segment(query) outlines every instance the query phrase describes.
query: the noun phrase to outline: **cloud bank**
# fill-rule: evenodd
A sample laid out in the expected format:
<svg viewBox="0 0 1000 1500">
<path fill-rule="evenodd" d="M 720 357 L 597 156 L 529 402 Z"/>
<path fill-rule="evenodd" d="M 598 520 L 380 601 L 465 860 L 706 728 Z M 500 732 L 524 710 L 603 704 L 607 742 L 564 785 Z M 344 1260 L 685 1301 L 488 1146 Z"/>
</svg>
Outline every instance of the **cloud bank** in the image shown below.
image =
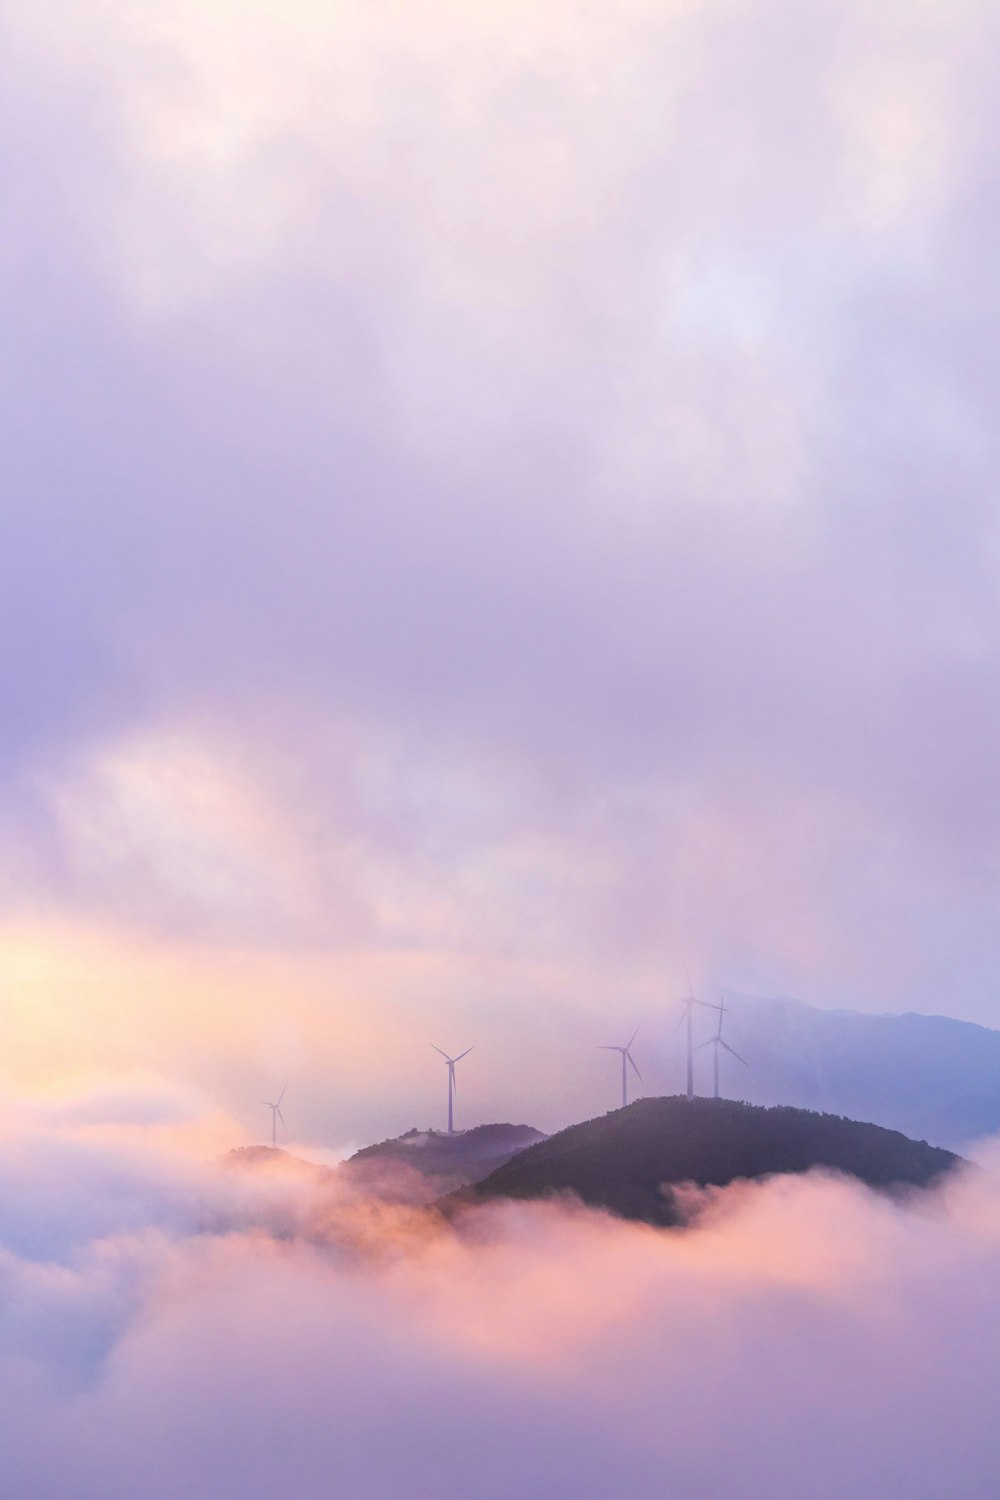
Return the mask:
<svg viewBox="0 0 1000 1500">
<path fill-rule="evenodd" d="M 934 1196 L 894 1202 L 847 1181 L 816 1175 L 732 1186 L 707 1197 L 697 1229 L 665 1234 L 567 1205 L 504 1205 L 476 1211 L 454 1232 L 420 1216 L 364 1220 L 366 1205 L 293 1176 L 211 1169 L 192 1152 L 151 1150 L 142 1124 L 125 1150 L 75 1125 L 45 1125 L 24 1101 L 0 1149 L 0 1361 L 7 1396 L 0 1419 L 11 1492 L 44 1499 L 270 1496 L 279 1488 L 304 1500 L 338 1491 L 367 1500 L 479 1497 L 677 1496 L 681 1500 L 759 1493 L 785 1498 L 989 1496 L 996 1476 L 992 1395 L 999 1372 L 1000 1189 L 994 1159 Z M 23 1193 L 26 1162 L 36 1190 Z"/>
</svg>

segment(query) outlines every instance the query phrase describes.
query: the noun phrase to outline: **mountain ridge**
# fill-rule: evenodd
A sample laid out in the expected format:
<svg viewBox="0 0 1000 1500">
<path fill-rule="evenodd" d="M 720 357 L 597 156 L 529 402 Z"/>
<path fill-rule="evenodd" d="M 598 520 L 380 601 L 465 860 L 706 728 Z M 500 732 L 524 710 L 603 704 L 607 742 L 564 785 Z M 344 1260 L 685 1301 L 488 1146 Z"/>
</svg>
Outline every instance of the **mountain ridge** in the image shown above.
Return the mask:
<svg viewBox="0 0 1000 1500">
<path fill-rule="evenodd" d="M 764 1106 L 729 1100 L 674 1096 L 640 1099 L 628 1106 L 570 1127 L 521 1152 L 479 1182 L 449 1196 L 440 1205 L 446 1213 L 499 1198 L 536 1199 L 570 1193 L 589 1206 L 606 1209 L 619 1216 L 666 1227 L 684 1223 L 684 1212 L 673 1189 L 682 1183 L 722 1187 L 735 1180 L 803 1172 L 819 1168 L 846 1173 L 875 1188 L 927 1187 L 962 1161 L 954 1153 L 875 1124 L 786 1105 Z"/>
</svg>

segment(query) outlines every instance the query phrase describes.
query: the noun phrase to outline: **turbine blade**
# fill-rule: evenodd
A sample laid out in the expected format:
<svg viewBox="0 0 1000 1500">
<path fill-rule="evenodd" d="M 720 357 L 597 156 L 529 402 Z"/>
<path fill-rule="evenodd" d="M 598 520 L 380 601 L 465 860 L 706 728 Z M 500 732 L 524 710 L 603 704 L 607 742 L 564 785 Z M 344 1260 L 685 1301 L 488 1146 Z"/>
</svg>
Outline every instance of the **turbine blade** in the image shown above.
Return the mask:
<svg viewBox="0 0 1000 1500">
<path fill-rule="evenodd" d="M 701 1050 L 705 1047 L 713 1045 L 717 1042 L 718 1038 L 712 1037 L 707 1040 L 695 1045 L 694 1050 Z"/>
<path fill-rule="evenodd" d="M 462 1053 L 458 1055 L 459 1056 L 454 1059 L 454 1063 L 460 1060 L 469 1054 L 474 1049 L 474 1045 L 467 1049 Z"/>
<path fill-rule="evenodd" d="M 287 1081 L 279 1096 L 277 1103 L 279 1106 L 282 1101 L 287 1090 L 288 1084 Z"/>
<path fill-rule="evenodd" d="M 739 1054 L 725 1041 L 719 1038 L 719 1042 L 721 1046 L 745 1065 L 749 1066 L 746 1060 Z"/>
<path fill-rule="evenodd" d="M 450 1063 L 452 1061 L 444 1051 L 433 1044 L 429 1044 L 433 1047 L 431 1048 L 440 1054 L 446 1061 Z"/>
<path fill-rule="evenodd" d="M 287 1134 L 288 1132 L 288 1127 L 280 1108 L 276 1108 L 277 1117 L 280 1121 Z"/>
<path fill-rule="evenodd" d="M 626 1049 L 610 1044 L 597 1044 L 598 1050 L 613 1050 L 621 1052 Z"/>
<path fill-rule="evenodd" d="M 638 1078 L 642 1081 L 642 1076 L 630 1052 L 626 1049 L 625 1056 L 632 1067 Z"/>
<path fill-rule="evenodd" d="M 633 1033 L 627 1045 L 627 1049 L 631 1047 L 635 1040 L 641 1027 L 641 1021 Z"/>
<path fill-rule="evenodd" d="M 686 999 L 683 1003 L 683 1010 L 672 1035 L 676 1035 L 686 1020 L 690 1006 L 694 1002 Z"/>
</svg>

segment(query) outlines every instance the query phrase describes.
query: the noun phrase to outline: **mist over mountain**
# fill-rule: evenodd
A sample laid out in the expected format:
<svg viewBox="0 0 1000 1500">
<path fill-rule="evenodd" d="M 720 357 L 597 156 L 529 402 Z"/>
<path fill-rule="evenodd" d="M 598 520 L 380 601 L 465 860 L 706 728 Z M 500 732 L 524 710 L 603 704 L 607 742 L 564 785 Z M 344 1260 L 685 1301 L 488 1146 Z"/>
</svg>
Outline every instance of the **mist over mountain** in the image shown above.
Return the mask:
<svg viewBox="0 0 1000 1500">
<path fill-rule="evenodd" d="M 1000 1031 L 944 1016 L 915 1014 L 868 1014 L 845 1010 L 824 1010 L 787 998 L 755 998 L 726 991 L 725 1037 L 750 1065 L 746 1067 L 722 1054 L 722 1094 L 760 1104 L 783 1104 L 873 1121 L 914 1138 L 957 1149 L 1000 1130 Z M 696 1057 L 696 1087 L 701 1094 L 711 1091 L 711 1048 L 705 1048 Z M 681 1088 L 681 1045 L 679 1037 L 671 1045 L 670 1064 L 664 1067 L 670 1087 Z M 702 1041 L 715 1027 L 707 1011 L 695 1040 Z"/>
<path fill-rule="evenodd" d="M 340 1168 L 355 1185 L 376 1196 L 405 1199 L 426 1198 L 482 1179 L 523 1150 L 548 1138 L 531 1126 L 495 1122 L 451 1133 L 413 1129 L 400 1136 L 361 1149 Z"/>
<path fill-rule="evenodd" d="M 823 1167 L 850 1175 L 874 1187 L 927 1186 L 960 1162 L 954 1154 L 876 1125 L 789 1107 L 762 1107 L 728 1100 L 675 1097 L 639 1099 L 627 1107 L 571 1127 L 518 1154 L 472 1188 L 454 1196 L 449 1207 L 476 1204 L 494 1198 L 536 1199 L 570 1191 L 589 1206 L 609 1209 L 621 1217 L 671 1227 L 686 1222 L 685 1202 L 671 1191 L 671 1183 L 723 1187 L 737 1179 L 753 1179 Z"/>
<path fill-rule="evenodd" d="M 263 1145 L 239 1147 L 228 1152 L 223 1160 L 229 1168 L 266 1172 L 274 1170 L 296 1176 L 320 1191 L 340 1195 L 345 1191 L 385 1203 L 427 1205 L 444 1194 L 481 1180 L 523 1150 L 548 1138 L 540 1131 L 524 1124 L 490 1123 L 451 1133 L 413 1128 L 402 1135 L 369 1145 L 335 1166 L 317 1165 L 281 1148 Z"/>
</svg>

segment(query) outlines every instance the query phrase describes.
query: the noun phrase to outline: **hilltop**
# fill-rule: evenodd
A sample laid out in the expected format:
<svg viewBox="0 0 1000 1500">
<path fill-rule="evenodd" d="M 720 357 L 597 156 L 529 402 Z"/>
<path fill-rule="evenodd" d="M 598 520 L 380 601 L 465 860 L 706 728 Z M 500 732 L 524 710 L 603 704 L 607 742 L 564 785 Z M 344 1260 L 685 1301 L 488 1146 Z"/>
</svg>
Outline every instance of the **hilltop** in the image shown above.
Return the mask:
<svg viewBox="0 0 1000 1500">
<path fill-rule="evenodd" d="M 278 1169 L 314 1179 L 317 1184 L 333 1187 L 336 1183 L 389 1202 L 426 1203 L 450 1191 L 478 1182 L 523 1150 L 548 1138 L 531 1126 L 496 1123 L 449 1134 L 415 1129 L 364 1148 L 336 1166 L 315 1165 L 277 1146 L 257 1145 L 236 1148 L 228 1152 L 224 1160 L 234 1168 L 253 1170 Z"/>
<path fill-rule="evenodd" d="M 660 1225 L 676 1225 L 684 1218 L 669 1184 L 724 1185 L 738 1178 L 756 1178 L 823 1167 L 852 1175 L 880 1189 L 898 1184 L 926 1186 L 961 1160 L 955 1154 L 876 1125 L 787 1106 L 766 1107 L 721 1100 L 673 1096 L 641 1099 L 627 1107 L 568 1128 L 523 1151 L 474 1186 L 452 1196 L 444 1206 L 448 1208 L 500 1198 L 535 1199 L 569 1191 L 589 1205 L 606 1208 L 623 1217 Z"/>
<path fill-rule="evenodd" d="M 383 1141 L 362 1149 L 344 1163 L 342 1169 L 357 1185 L 378 1196 L 411 1200 L 431 1196 L 477 1182 L 511 1160 L 520 1152 L 547 1139 L 543 1133 L 529 1126 L 499 1123 L 482 1125 L 451 1134 L 413 1129 L 401 1136 Z"/>
</svg>

